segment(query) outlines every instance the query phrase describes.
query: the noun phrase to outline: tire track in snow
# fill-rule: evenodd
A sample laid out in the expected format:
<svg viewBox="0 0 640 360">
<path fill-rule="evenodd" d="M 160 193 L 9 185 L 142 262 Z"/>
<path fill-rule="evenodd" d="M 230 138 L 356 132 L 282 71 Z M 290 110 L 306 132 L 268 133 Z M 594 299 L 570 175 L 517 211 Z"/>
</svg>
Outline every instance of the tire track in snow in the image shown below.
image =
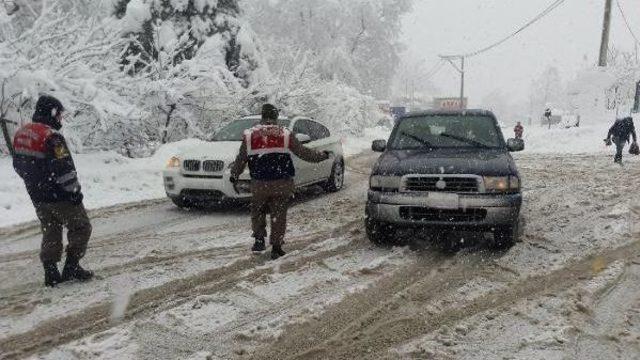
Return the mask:
<svg viewBox="0 0 640 360">
<path fill-rule="evenodd" d="M 240 281 L 252 281 L 260 277 L 273 272 L 273 268 L 257 269 L 268 261 L 267 256 L 257 257 L 247 256 L 227 266 L 206 271 L 190 277 L 173 280 L 159 286 L 138 291 L 132 295 L 125 316 L 126 321 L 141 317 L 151 312 L 160 311 L 179 306 L 193 296 L 210 294 L 230 288 Z M 28 356 L 115 326 L 117 323 L 111 322 L 112 301 L 103 301 L 73 314 L 44 322 L 30 331 L 0 339 L 0 352 L 5 359 L 12 359 Z M 307 266 L 309 262 L 322 260 L 360 246 L 360 242 L 352 241 L 347 244 L 325 251 L 316 251 L 313 256 L 289 259 L 280 267 L 280 271 L 292 271 Z M 312 235 L 290 244 L 291 251 L 301 250 L 322 240 L 342 236 L 358 228 L 363 219 L 358 219 L 332 230 Z M 364 238 L 358 239 L 363 242 Z"/>
<path fill-rule="evenodd" d="M 525 298 L 564 290 L 579 281 L 596 275 L 593 268 L 595 257 L 604 267 L 622 259 L 630 260 L 640 257 L 640 239 L 636 239 L 633 243 L 572 261 L 562 268 L 541 275 L 522 278 L 508 284 L 507 288 L 493 291 L 486 295 L 461 303 L 455 307 L 431 314 L 427 305 L 435 300 L 445 291 L 480 276 L 492 280 L 504 281 L 504 274 L 486 267 L 479 256 L 472 256 L 468 262 L 455 265 L 441 273 L 418 269 L 413 274 L 409 271 L 386 280 L 374 288 L 352 296 L 328 311 L 318 324 L 307 323 L 295 325 L 288 328 L 282 338 L 269 347 L 256 350 L 254 359 L 347 359 L 362 358 L 379 359 L 390 348 L 410 340 L 419 334 L 426 334 L 446 325 L 451 325 L 461 320 L 489 310 L 499 311 Z M 414 300 L 403 294 L 408 292 L 422 294 Z M 476 273 L 469 277 L 461 276 L 461 272 Z"/>
</svg>

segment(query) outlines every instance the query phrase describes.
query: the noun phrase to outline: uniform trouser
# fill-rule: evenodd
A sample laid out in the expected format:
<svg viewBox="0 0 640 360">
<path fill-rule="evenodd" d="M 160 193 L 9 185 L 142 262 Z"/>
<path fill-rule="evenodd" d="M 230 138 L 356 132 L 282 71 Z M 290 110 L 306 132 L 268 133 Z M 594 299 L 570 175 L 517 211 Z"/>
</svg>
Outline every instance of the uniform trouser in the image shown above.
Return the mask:
<svg viewBox="0 0 640 360">
<path fill-rule="evenodd" d="M 58 262 L 61 260 L 63 249 L 63 226 L 68 229 L 67 237 L 68 241 L 67 250 L 67 258 L 79 260 L 84 256 L 92 231 L 92 227 L 83 204 L 74 204 L 70 202 L 58 202 L 56 203 L 41 203 L 35 205 L 37 215 L 41 223 L 43 237 L 41 248 L 40 258 L 43 263 Z"/>
<path fill-rule="evenodd" d="M 287 220 L 287 210 L 294 191 L 294 180 L 254 181 L 252 183 L 252 194 L 251 211 L 253 236 L 257 240 L 263 240 L 267 237 L 266 222 L 266 214 L 270 212 L 271 228 L 271 232 L 270 241 L 272 245 L 281 245 L 285 236 Z"/>
<path fill-rule="evenodd" d="M 614 157 L 614 161 L 618 162 L 622 162 L 623 152 L 624 148 L 627 142 L 626 140 L 621 138 L 615 137 L 613 137 L 613 142 L 615 143 L 616 147 L 616 154 Z"/>
</svg>

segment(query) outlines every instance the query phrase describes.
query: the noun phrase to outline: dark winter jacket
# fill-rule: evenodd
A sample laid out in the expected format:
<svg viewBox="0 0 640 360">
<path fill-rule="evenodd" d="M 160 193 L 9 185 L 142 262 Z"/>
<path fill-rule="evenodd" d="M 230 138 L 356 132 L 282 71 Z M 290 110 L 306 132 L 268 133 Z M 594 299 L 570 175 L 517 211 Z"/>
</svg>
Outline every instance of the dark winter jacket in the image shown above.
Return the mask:
<svg viewBox="0 0 640 360">
<path fill-rule="evenodd" d="M 292 179 L 295 175 L 295 170 L 292 157 L 294 155 L 305 161 L 317 163 L 329 159 L 327 154 L 309 149 L 303 146 L 292 133 L 282 127 L 274 125 L 260 125 L 246 132 L 238 155 L 231 172 L 231 177 L 237 179 L 244 170 L 248 162 L 252 180 L 268 181 Z"/>
<path fill-rule="evenodd" d="M 629 142 L 631 136 L 633 137 L 633 141 L 637 143 L 637 137 L 633 120 L 631 117 L 621 119 L 617 119 L 614 124 L 610 129 L 607 136 L 609 140 L 612 136 Z"/>
<path fill-rule="evenodd" d="M 81 203 L 83 198 L 74 163 L 64 137 L 50 124 L 52 117 L 34 117 L 34 122 L 25 125 L 18 130 L 14 138 L 15 157 L 13 161 L 14 169 L 24 181 L 28 192 L 34 204 L 43 203 L 51 203 L 67 201 L 77 204 Z"/>
</svg>

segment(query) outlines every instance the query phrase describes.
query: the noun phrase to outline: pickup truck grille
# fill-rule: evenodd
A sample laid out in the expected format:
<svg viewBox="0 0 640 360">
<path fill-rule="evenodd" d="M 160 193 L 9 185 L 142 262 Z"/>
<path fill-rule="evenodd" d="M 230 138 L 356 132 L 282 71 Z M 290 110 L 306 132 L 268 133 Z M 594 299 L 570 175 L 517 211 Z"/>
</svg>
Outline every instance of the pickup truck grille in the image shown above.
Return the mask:
<svg viewBox="0 0 640 360">
<path fill-rule="evenodd" d="M 400 207 L 400 213 L 401 217 L 406 220 L 417 221 L 446 222 L 477 222 L 482 221 L 486 218 L 487 210 L 483 209 L 470 209 L 448 210 L 423 207 Z"/>
<path fill-rule="evenodd" d="M 183 163 L 184 170 L 192 172 L 196 172 L 200 171 L 201 162 L 198 160 L 185 160 Z"/>
<path fill-rule="evenodd" d="M 208 172 L 220 172 L 224 170 L 224 161 L 219 161 L 207 160 L 203 162 L 203 171 Z"/>
<path fill-rule="evenodd" d="M 416 192 L 439 192 L 462 193 L 474 193 L 478 192 L 478 179 L 471 177 L 448 177 L 408 177 L 403 187 L 403 191 Z"/>
</svg>

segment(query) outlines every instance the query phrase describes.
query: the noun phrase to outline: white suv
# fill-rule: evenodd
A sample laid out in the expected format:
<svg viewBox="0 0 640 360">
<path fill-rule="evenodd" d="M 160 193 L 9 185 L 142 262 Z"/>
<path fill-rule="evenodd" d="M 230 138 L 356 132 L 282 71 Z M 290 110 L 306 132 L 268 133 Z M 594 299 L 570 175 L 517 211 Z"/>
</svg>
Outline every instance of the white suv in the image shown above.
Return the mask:
<svg viewBox="0 0 640 360">
<path fill-rule="evenodd" d="M 238 154 L 241 145 L 243 132 L 259 123 L 261 116 L 248 116 L 232 122 L 218 132 L 213 138 L 211 142 L 185 150 L 171 158 L 163 174 L 165 189 L 168 197 L 179 207 L 188 207 L 199 206 L 231 200 L 247 199 L 251 197 L 249 169 L 243 173 L 235 187 L 229 180 L 231 164 Z M 294 180 L 297 188 L 320 184 L 328 191 L 337 192 L 344 186 L 344 164 L 342 144 L 339 138 L 331 136 L 330 131 L 324 126 L 310 118 L 297 116 L 292 118 L 280 117 L 279 123 L 291 130 L 306 147 L 320 151 L 329 151 L 332 155 L 329 160 L 314 164 L 302 160 L 292 155 L 296 171 Z"/>
</svg>

